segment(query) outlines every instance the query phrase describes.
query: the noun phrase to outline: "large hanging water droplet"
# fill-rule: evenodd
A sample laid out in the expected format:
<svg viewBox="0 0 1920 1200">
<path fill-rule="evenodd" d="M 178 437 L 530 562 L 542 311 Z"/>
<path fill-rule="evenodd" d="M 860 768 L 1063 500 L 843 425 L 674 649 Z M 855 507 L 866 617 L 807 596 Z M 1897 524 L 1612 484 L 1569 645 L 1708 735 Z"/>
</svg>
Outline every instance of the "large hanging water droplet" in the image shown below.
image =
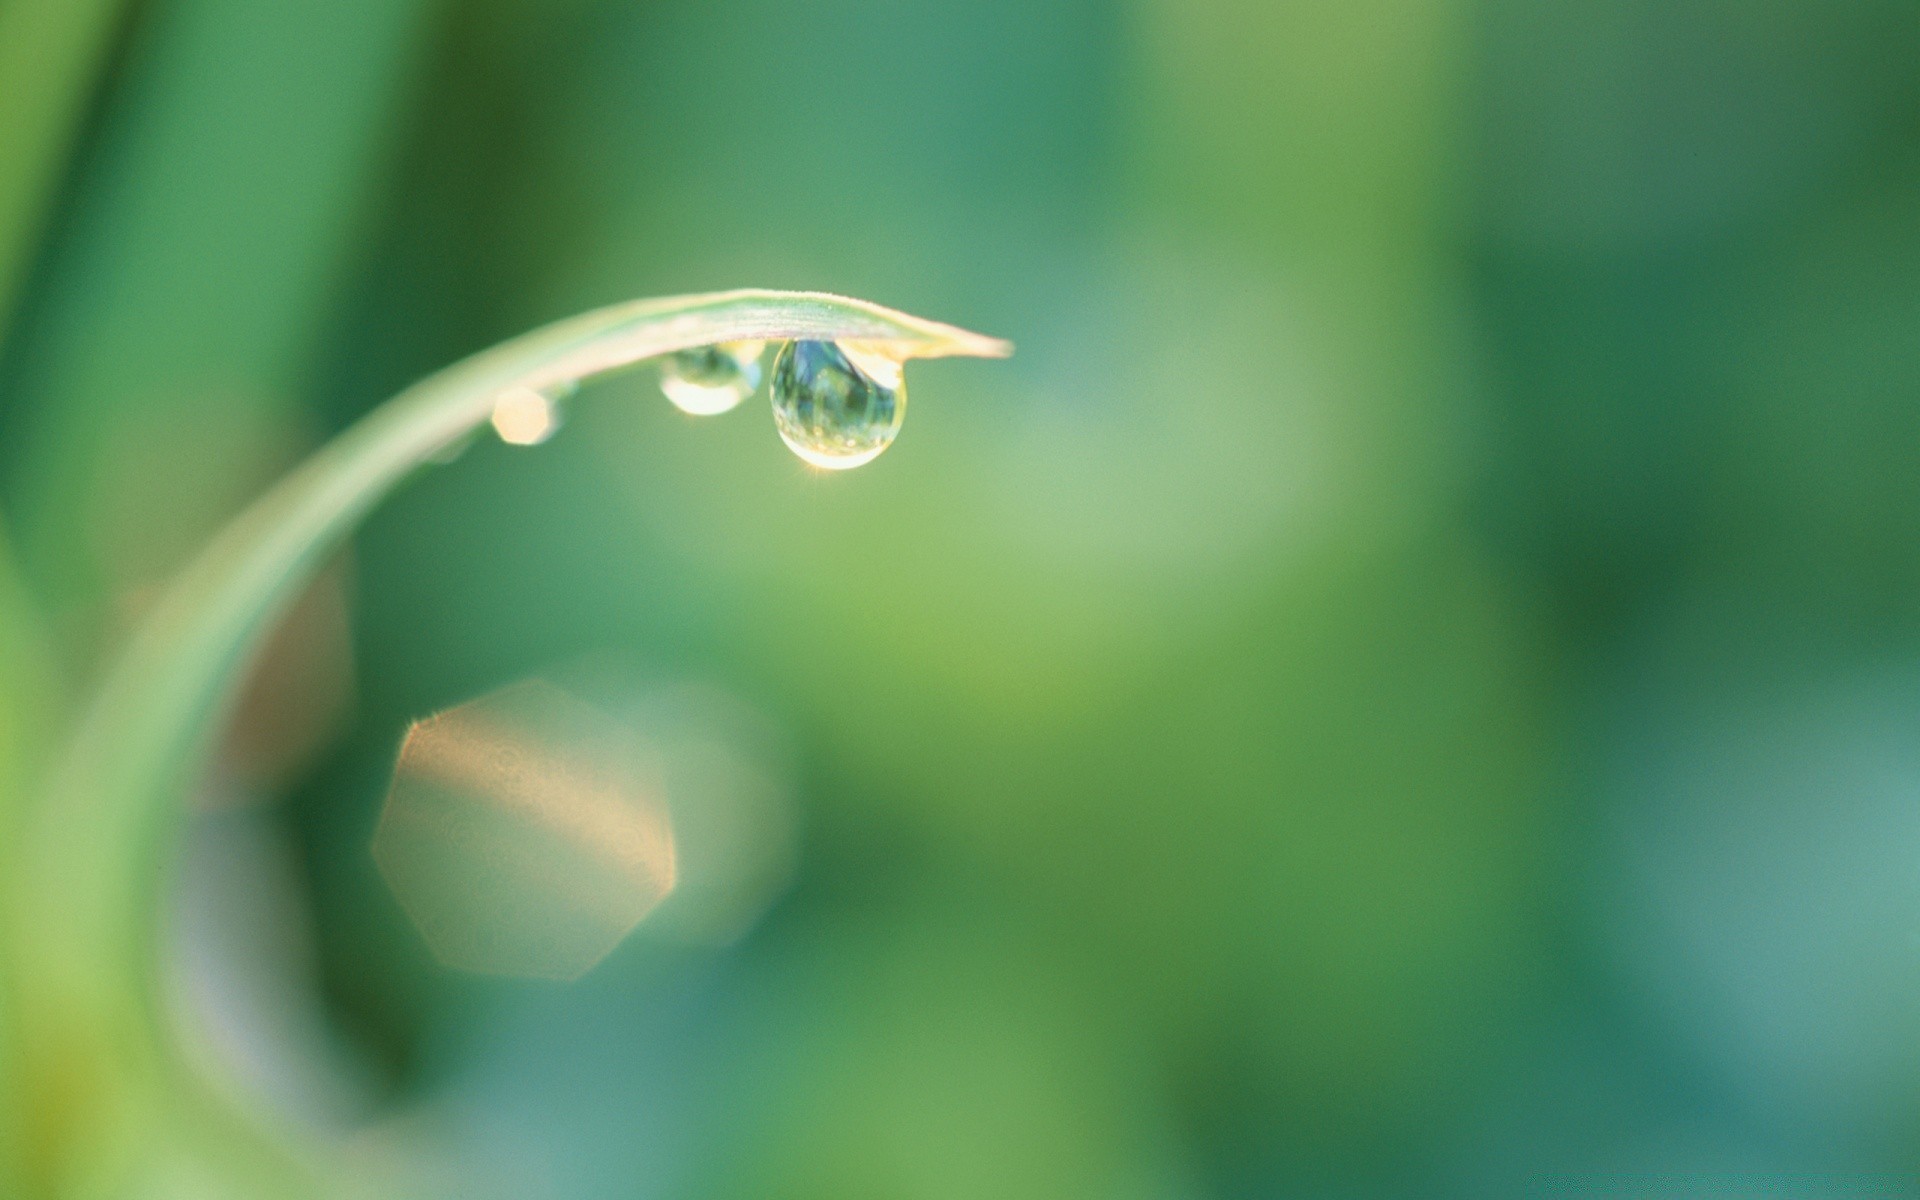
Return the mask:
<svg viewBox="0 0 1920 1200">
<path fill-rule="evenodd" d="M 904 417 L 906 395 L 900 361 L 854 345 L 817 341 L 795 341 L 783 346 L 775 359 L 770 390 L 776 426 L 785 443 L 806 462 L 825 469 L 849 469 L 870 462 L 894 441 Z"/>
<path fill-rule="evenodd" d="M 660 385 L 665 395 L 681 410 L 692 415 L 716 415 L 731 410 L 754 391 L 760 380 L 759 358 L 763 345 L 761 341 L 737 341 L 694 348 L 667 356 L 661 363 Z"/>
</svg>

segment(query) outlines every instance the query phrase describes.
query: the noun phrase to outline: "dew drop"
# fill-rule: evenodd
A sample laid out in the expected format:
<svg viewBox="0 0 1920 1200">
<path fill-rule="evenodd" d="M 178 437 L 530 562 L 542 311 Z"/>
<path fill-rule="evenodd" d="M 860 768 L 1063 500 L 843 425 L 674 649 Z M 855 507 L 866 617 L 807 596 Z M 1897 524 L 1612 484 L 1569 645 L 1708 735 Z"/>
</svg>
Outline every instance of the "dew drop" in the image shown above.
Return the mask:
<svg viewBox="0 0 1920 1200">
<path fill-rule="evenodd" d="M 904 417 L 906 394 L 900 362 L 881 353 L 850 344 L 816 341 L 797 341 L 784 344 L 775 359 L 770 390 L 775 421 L 781 437 L 807 463 L 824 469 L 845 470 L 870 462 L 894 441 Z"/>
<path fill-rule="evenodd" d="M 754 391 L 760 380 L 759 356 L 764 343 L 759 341 L 736 341 L 694 348 L 667 356 L 661 363 L 660 387 L 669 400 L 682 411 L 692 415 L 716 415 L 731 410 Z"/>
<path fill-rule="evenodd" d="M 518 386 L 505 389 L 496 396 L 490 422 L 502 441 L 514 445 L 530 446 L 543 443 L 557 431 L 561 423 L 558 403 L 576 390 L 575 385 L 567 384 L 545 389 Z"/>
</svg>

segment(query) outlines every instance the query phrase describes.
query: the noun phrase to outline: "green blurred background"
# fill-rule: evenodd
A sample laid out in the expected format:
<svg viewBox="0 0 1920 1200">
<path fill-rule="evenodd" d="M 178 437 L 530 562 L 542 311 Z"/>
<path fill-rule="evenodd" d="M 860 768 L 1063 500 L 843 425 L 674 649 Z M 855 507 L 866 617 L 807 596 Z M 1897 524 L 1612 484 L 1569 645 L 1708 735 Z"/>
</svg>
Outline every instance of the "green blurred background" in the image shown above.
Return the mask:
<svg viewBox="0 0 1920 1200">
<path fill-rule="evenodd" d="M 822 477 L 784 451 L 759 398 L 713 422 L 674 412 L 644 370 L 590 385 L 545 448 L 481 444 L 381 510 L 268 651 L 209 781 L 177 872 L 173 971 L 187 1019 L 243 1093 L 455 1197 L 1102 1200 L 1539 1194 L 1920 1195 L 1920 593 L 1920 8 L 1904 0 L 705 0 L 0 0 L 0 675 L 0 793 L 13 797 L 153 589 L 228 516 L 307 450 L 418 376 L 531 325 L 617 299 L 749 285 L 843 291 L 1015 339 L 1010 363 L 917 363 L 901 441 L 871 468 Z M 719 937 L 640 932 L 573 985 L 473 977 L 438 965 L 377 872 L 368 849 L 407 723 L 516 681 L 585 679 L 647 732 L 693 721 L 776 793 Z"/>
</svg>

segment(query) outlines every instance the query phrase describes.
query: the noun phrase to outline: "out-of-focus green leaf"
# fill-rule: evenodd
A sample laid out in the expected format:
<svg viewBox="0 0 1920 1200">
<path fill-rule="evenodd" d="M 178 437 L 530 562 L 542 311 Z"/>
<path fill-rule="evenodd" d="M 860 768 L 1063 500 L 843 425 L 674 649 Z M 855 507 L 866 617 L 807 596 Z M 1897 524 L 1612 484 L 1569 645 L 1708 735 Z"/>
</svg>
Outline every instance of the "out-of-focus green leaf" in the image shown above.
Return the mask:
<svg viewBox="0 0 1920 1200">
<path fill-rule="evenodd" d="M 9 377 L 8 495 L 22 567 L 47 608 L 55 636 L 75 657 L 92 658 L 134 592 L 152 588 L 289 458 L 277 451 L 300 442 L 294 395 L 339 281 L 340 267 L 379 173 L 386 132 L 402 106 L 406 76 L 425 28 L 426 0 L 345 0 L 322 6 L 262 6 L 250 0 L 171 0 L 147 7 L 112 83 L 44 269 L 38 276 Z M 260 431 L 266 438 L 247 453 L 232 453 L 234 439 L 192 436 L 207 430 Z M 115 551 L 144 543 L 157 562 L 128 563 Z M 151 427 L 145 443 L 126 444 L 136 423 Z"/>
<path fill-rule="evenodd" d="M 0 6 L 0 113 L 6 116 L 0 123 L 0 333 L 5 323 L 66 151 L 121 6 L 120 0 L 12 0 Z"/>
<path fill-rule="evenodd" d="M 22 800 L 31 771 L 39 763 L 35 748 L 42 745 L 56 706 L 56 684 L 31 602 L 15 571 L 7 538 L 0 530 L 0 897 L 14 886 L 19 867 L 17 856 Z M 19 1177 L 21 1117 L 24 1099 L 20 1092 L 12 1000 L 13 983 L 0 960 L 0 1196 L 20 1195 Z"/>
<path fill-rule="evenodd" d="M 172 1055 L 154 982 L 157 888 L 180 815 L 182 785 L 223 710 L 249 653 L 275 616 L 364 515 L 412 471 L 452 448 L 488 420 L 503 390 L 551 388 L 662 354 L 723 341 L 801 339 L 860 341 L 896 357 L 1005 356 L 1012 348 L 1004 342 L 860 301 L 820 294 L 747 290 L 619 305 L 560 322 L 481 353 L 416 385 L 339 436 L 233 522 L 168 589 L 89 702 L 34 814 L 26 843 L 26 895 L 62 897 L 58 909 L 16 913 L 25 961 L 15 977 L 34 985 L 25 997 L 30 1086 L 71 1079 L 111 1092 L 114 1077 L 169 1078 L 190 1096 L 197 1085 Z M 221 1121 L 219 1105 L 188 1105 Z"/>
</svg>

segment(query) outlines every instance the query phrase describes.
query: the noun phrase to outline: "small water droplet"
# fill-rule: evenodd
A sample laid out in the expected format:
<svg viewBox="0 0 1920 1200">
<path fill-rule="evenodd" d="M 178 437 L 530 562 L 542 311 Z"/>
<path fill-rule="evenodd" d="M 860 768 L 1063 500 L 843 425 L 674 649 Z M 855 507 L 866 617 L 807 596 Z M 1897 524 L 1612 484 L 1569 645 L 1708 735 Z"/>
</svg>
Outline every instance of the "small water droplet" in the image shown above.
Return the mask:
<svg viewBox="0 0 1920 1200">
<path fill-rule="evenodd" d="M 514 445 L 530 446 L 543 443 L 557 431 L 561 423 L 558 403 L 577 390 L 575 384 L 555 385 L 545 390 L 522 386 L 507 388 L 497 395 L 490 420 L 493 427 L 503 442 Z"/>
<path fill-rule="evenodd" d="M 894 441 L 904 417 L 906 394 L 900 361 L 856 344 L 798 340 L 784 345 L 775 358 L 770 391 L 777 428 L 785 443 L 806 462 L 825 469 L 843 470 L 869 463 Z"/>
<path fill-rule="evenodd" d="M 717 415 L 731 410 L 754 391 L 760 380 L 759 358 L 763 345 L 761 341 L 737 341 L 694 348 L 667 356 L 661 363 L 660 387 L 669 400 L 682 411 L 692 415 Z"/>
</svg>

